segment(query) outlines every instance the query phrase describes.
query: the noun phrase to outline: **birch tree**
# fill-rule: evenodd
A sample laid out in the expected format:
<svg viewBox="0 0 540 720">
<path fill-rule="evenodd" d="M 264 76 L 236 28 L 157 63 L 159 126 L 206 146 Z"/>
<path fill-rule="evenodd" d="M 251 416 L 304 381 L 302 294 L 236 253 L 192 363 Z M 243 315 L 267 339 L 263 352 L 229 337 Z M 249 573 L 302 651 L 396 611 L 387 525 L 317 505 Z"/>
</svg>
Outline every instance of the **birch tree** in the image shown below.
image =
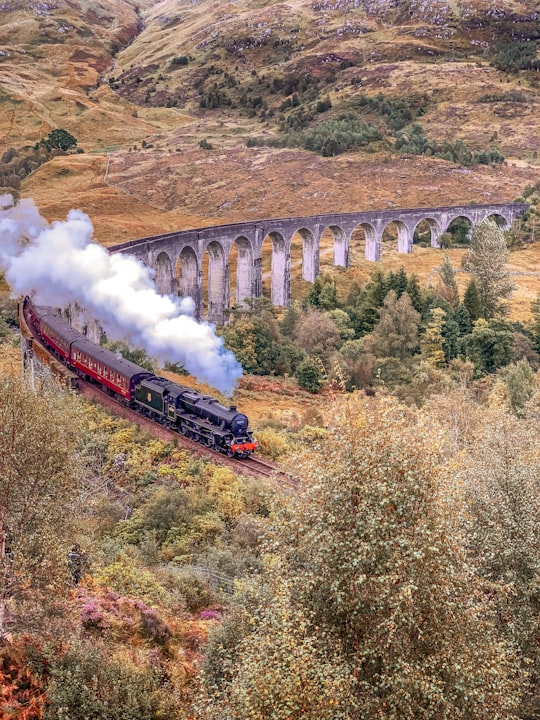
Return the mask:
<svg viewBox="0 0 540 720">
<path fill-rule="evenodd" d="M 474 276 L 482 304 L 483 316 L 488 319 L 507 312 L 507 306 L 506 302 L 515 288 L 508 270 L 507 265 L 509 254 L 504 232 L 493 220 L 487 219 L 475 226 L 472 234 L 470 248 L 463 260 L 463 268 Z"/>
<path fill-rule="evenodd" d="M 0 380 L 0 634 L 4 636 L 14 631 L 29 630 L 39 627 L 45 614 L 61 612 L 59 601 L 70 580 L 65 556 L 73 540 L 73 523 L 75 516 L 75 451 L 79 421 L 79 409 L 75 399 L 65 394 L 55 385 L 43 385 L 35 393 L 19 378 L 4 375 Z"/>
<path fill-rule="evenodd" d="M 214 720 L 249 718 L 256 720 L 317 720 L 321 718 L 376 720 L 412 720 L 442 718 L 457 720 L 510 720 L 520 698 L 510 650 L 497 636 L 490 600 L 467 558 L 456 518 L 460 505 L 447 492 L 448 473 L 441 460 L 441 436 L 438 427 L 415 412 L 385 398 L 375 400 L 355 395 L 330 415 L 334 418 L 322 443 L 294 460 L 295 473 L 303 479 L 303 488 L 276 518 L 269 573 L 274 600 L 251 612 L 251 630 L 236 652 L 232 674 L 210 702 L 209 716 Z M 299 661 L 290 662 L 294 651 Z"/>
</svg>

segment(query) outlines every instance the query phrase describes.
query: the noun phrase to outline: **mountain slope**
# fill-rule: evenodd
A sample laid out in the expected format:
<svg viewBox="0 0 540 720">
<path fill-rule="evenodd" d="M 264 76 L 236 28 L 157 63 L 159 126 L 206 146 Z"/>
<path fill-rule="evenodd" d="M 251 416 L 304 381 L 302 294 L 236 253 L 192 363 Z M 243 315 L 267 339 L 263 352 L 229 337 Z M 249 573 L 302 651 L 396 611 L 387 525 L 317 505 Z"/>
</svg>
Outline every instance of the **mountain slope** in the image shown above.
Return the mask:
<svg viewBox="0 0 540 720">
<path fill-rule="evenodd" d="M 0 13 L 0 151 L 37 142 L 56 126 L 74 133 L 87 155 L 57 157 L 23 181 L 21 192 L 37 196 L 45 213 L 55 218 L 75 204 L 92 214 L 100 240 L 112 242 L 168 229 L 225 221 L 334 210 L 514 199 L 526 184 L 537 182 L 540 143 L 539 78 L 534 68 L 540 3 L 526 0 L 460 1 L 295 0 L 286 3 L 173 0 L 139 3 L 123 0 L 32 2 L 5 0 Z M 507 48 L 532 67 L 504 67 Z"/>
</svg>

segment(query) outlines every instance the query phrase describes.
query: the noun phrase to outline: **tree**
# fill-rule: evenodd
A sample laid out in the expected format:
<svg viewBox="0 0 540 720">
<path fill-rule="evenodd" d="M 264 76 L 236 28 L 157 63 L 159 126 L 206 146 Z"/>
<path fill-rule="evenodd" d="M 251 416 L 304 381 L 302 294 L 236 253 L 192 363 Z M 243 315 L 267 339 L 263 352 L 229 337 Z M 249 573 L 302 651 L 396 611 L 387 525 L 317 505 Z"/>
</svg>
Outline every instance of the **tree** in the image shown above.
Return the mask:
<svg viewBox="0 0 540 720">
<path fill-rule="evenodd" d="M 480 575 L 489 583 L 489 590 L 496 602 L 499 630 L 520 648 L 522 660 L 531 676 L 520 717 L 537 719 L 540 714 L 540 646 L 538 639 L 540 628 L 540 606 L 538 586 L 540 575 L 540 487 L 538 472 L 538 459 L 540 455 L 540 444 L 537 429 L 527 421 L 521 421 L 503 409 L 484 409 L 481 415 L 482 421 L 469 439 L 466 456 L 459 471 L 459 480 L 463 484 L 468 512 L 467 543 L 478 562 Z"/>
<path fill-rule="evenodd" d="M 324 381 L 320 366 L 316 361 L 311 358 L 307 358 L 303 361 L 302 361 L 296 370 L 295 377 L 299 385 L 310 392 L 315 393 L 323 387 Z"/>
<path fill-rule="evenodd" d="M 459 328 L 459 334 L 464 335 L 469 334 L 472 330 L 472 322 L 470 313 L 466 306 L 463 302 L 458 305 L 454 313 L 454 319 L 457 324 Z"/>
<path fill-rule="evenodd" d="M 455 271 L 449 258 L 446 254 L 438 271 L 439 277 L 439 283 L 436 291 L 454 308 L 459 304 L 459 292 L 455 276 Z"/>
<path fill-rule="evenodd" d="M 474 276 L 480 298 L 483 316 L 487 319 L 503 314 L 507 311 L 507 305 L 505 301 L 510 297 L 515 287 L 506 268 L 509 253 L 503 230 L 493 220 L 487 219 L 475 226 L 472 234 L 470 247 L 463 260 L 463 268 Z"/>
<path fill-rule="evenodd" d="M 55 384 L 44 384 L 35 393 L 20 379 L 4 375 L 0 381 L 0 570 L 0 633 L 37 627 L 45 614 L 54 610 L 56 600 L 62 598 L 62 589 L 69 581 L 66 557 L 74 532 L 72 525 L 76 515 L 76 484 L 77 478 L 75 453 L 78 437 L 80 411 L 76 399 L 61 392 Z M 62 611 L 56 603 L 56 612 Z"/>
<path fill-rule="evenodd" d="M 459 351 L 459 347 L 460 329 L 458 324 L 454 318 L 447 318 L 444 323 L 442 328 L 443 346 L 443 352 L 447 363 L 458 357 Z"/>
<path fill-rule="evenodd" d="M 387 278 L 384 272 L 380 270 L 376 270 L 371 276 L 352 313 L 352 316 L 357 334 L 362 335 L 371 332 L 379 319 L 379 313 L 389 289 Z"/>
<path fill-rule="evenodd" d="M 340 333 L 334 322 L 329 314 L 313 308 L 307 311 L 303 317 L 298 321 L 296 328 L 296 340 L 298 344 L 307 354 L 318 357 L 324 361 L 329 354 L 335 349 L 341 345 Z"/>
<path fill-rule="evenodd" d="M 124 358 L 129 361 L 134 363 L 139 366 L 144 368 L 150 372 L 155 372 L 154 362 L 143 349 L 133 348 L 124 341 L 121 340 L 117 341 L 107 342 L 108 349 L 115 353 L 119 353 Z"/>
<path fill-rule="evenodd" d="M 530 322 L 529 327 L 532 337 L 534 347 L 537 352 L 540 352 L 540 291 L 535 300 L 531 304 L 531 309 L 532 317 Z"/>
<path fill-rule="evenodd" d="M 512 351 L 512 332 L 508 325 L 501 321 L 488 321 L 480 319 L 475 322 L 472 333 L 464 338 L 464 346 L 467 358 L 474 363 L 477 374 L 493 373 L 499 368 L 505 366 L 510 362 Z"/>
<path fill-rule="evenodd" d="M 535 380 L 535 375 L 530 365 L 526 359 L 521 359 L 515 364 L 508 365 L 505 375 L 505 381 L 509 396 L 510 409 L 519 417 L 523 416 L 527 404 L 532 397 L 534 392 Z"/>
<path fill-rule="evenodd" d="M 304 303 L 306 307 L 310 306 L 327 310 L 334 310 L 338 305 L 336 280 L 328 274 L 316 277 L 306 298 Z"/>
<path fill-rule="evenodd" d="M 294 459 L 294 468 L 303 480 L 299 492 L 289 496 L 285 509 L 277 517 L 270 541 L 269 584 L 259 606 L 248 610 L 250 631 L 240 645 L 233 664 L 225 664 L 232 672 L 218 690 L 213 686 L 208 716 L 218 720 L 247 717 L 259 720 L 274 718 L 393 720 L 446 717 L 456 720 L 488 720 L 510 718 L 519 696 L 512 678 L 512 656 L 507 646 L 496 637 L 489 599 L 467 559 L 455 518 L 460 509 L 457 498 L 448 496 L 436 426 L 390 399 L 373 400 L 357 394 L 329 413 L 333 420 L 323 442 Z"/>
<path fill-rule="evenodd" d="M 406 291 L 410 298 L 413 307 L 418 313 L 422 313 L 424 306 L 425 302 L 420 284 L 416 276 L 417 275 L 412 274 L 408 280 L 407 284 Z"/>
<path fill-rule="evenodd" d="M 44 142 L 49 148 L 57 148 L 66 151 L 77 145 L 77 139 L 70 133 L 63 129 L 56 129 L 51 131 Z"/>
<path fill-rule="evenodd" d="M 223 337 L 226 345 L 237 357 L 246 372 L 265 375 L 275 373 L 281 339 L 274 309 L 270 301 L 265 298 L 254 298 L 249 300 L 247 308 L 242 307 L 235 311 L 231 323 L 223 329 Z"/>
<path fill-rule="evenodd" d="M 445 312 L 440 308 L 433 308 L 431 311 L 431 319 L 422 337 L 420 345 L 422 357 L 430 364 L 436 367 L 440 367 L 444 365 L 446 360 L 444 349 L 444 340 L 442 332 L 446 316 Z"/>
<path fill-rule="evenodd" d="M 394 290 L 398 298 L 407 290 L 408 284 L 408 279 L 405 270 L 402 265 L 397 272 L 390 271 L 388 275 L 388 282 L 389 288 Z"/>
<path fill-rule="evenodd" d="M 372 352 L 379 357 L 394 357 L 402 360 L 417 350 L 418 342 L 419 315 L 413 308 L 408 294 L 404 292 L 398 300 L 395 290 L 391 290 L 386 296 L 380 315 L 380 319 L 373 331 L 370 344 Z"/>
<path fill-rule="evenodd" d="M 468 314 L 469 323 L 471 323 L 471 330 L 473 321 L 474 322 L 483 316 L 482 302 L 475 279 L 473 277 L 468 284 L 465 292 L 462 305 L 466 310 Z M 462 306 L 460 305 L 457 310 Z"/>
<path fill-rule="evenodd" d="M 354 337 L 354 330 L 351 326 L 351 319 L 347 312 L 341 309 L 337 308 L 328 313 L 339 333 L 341 340 L 344 341 L 352 340 Z"/>
<path fill-rule="evenodd" d="M 285 312 L 279 326 L 281 334 L 288 338 L 293 338 L 295 333 L 295 327 L 300 317 L 300 313 L 295 305 L 291 304 Z"/>
</svg>

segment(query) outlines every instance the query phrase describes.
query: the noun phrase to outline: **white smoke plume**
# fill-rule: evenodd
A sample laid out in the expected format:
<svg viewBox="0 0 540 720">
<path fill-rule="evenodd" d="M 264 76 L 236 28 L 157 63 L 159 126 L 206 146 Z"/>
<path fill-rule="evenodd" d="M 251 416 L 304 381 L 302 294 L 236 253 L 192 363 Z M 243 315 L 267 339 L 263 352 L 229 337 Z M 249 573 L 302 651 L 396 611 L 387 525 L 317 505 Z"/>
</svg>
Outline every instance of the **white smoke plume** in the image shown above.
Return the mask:
<svg viewBox="0 0 540 720">
<path fill-rule="evenodd" d="M 66 220 L 48 224 L 40 215 L 33 201 L 25 198 L 14 206 L 10 195 L 0 196 L 0 267 L 3 271 L 14 295 L 30 295 L 37 304 L 65 307 L 72 301 L 86 309 L 88 314 L 98 320 L 110 339 L 127 339 L 161 362 L 181 363 L 189 373 L 226 394 L 231 394 L 243 370 L 233 354 L 224 348 L 222 339 L 216 336 L 213 325 L 198 322 L 193 318 L 194 304 L 191 299 L 159 295 L 152 278 L 152 271 L 134 257 L 120 253 L 112 255 L 92 239 L 93 227 L 89 217 L 80 210 L 70 210 Z"/>
</svg>

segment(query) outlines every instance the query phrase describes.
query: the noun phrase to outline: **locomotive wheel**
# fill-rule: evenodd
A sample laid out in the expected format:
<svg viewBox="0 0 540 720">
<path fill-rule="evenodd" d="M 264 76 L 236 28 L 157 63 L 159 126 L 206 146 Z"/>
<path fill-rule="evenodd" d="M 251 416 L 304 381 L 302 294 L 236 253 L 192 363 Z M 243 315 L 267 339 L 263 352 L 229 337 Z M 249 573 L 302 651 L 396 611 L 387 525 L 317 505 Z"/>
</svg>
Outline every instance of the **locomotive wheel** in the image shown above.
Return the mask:
<svg viewBox="0 0 540 720">
<path fill-rule="evenodd" d="M 228 446 L 226 453 L 228 457 L 233 457 L 234 455 L 234 454 L 233 450 L 229 447 Z"/>
</svg>

